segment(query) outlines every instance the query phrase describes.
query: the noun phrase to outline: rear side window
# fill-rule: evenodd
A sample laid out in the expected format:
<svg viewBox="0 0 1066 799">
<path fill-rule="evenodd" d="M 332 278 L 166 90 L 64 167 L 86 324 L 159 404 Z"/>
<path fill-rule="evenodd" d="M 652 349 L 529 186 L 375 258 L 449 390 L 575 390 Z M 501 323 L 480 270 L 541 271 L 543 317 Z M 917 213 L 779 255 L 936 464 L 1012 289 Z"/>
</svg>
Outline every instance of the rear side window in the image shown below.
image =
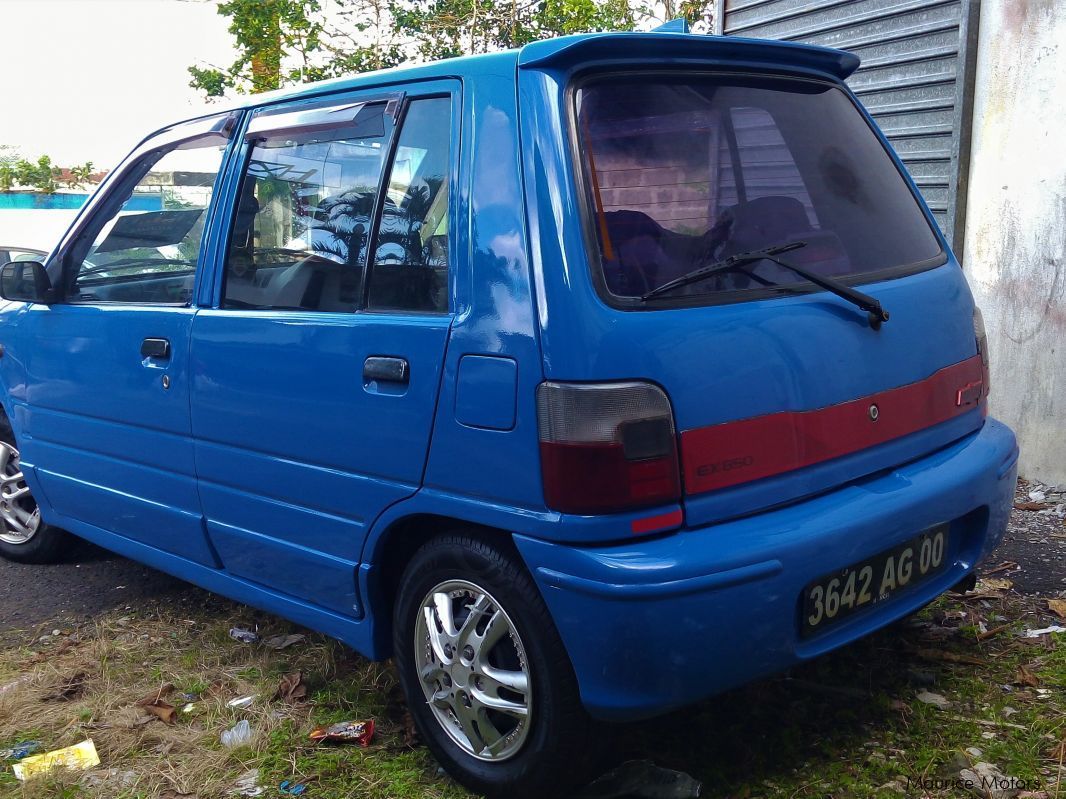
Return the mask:
<svg viewBox="0 0 1066 799">
<path fill-rule="evenodd" d="M 637 298 L 668 281 L 738 253 L 799 241 L 805 245 L 782 256 L 821 274 L 840 277 L 886 275 L 924 266 L 941 255 L 940 246 L 910 189 L 868 124 L 844 92 L 830 85 L 811 81 L 742 77 L 661 75 L 616 77 L 588 83 L 576 92 L 577 134 L 599 250 L 603 284 L 617 298 Z M 731 300 L 799 286 L 803 279 L 768 260 L 671 291 L 663 300 L 698 296 L 709 301 Z"/>
<path fill-rule="evenodd" d="M 451 134 L 449 98 L 440 97 L 412 101 L 405 118 L 391 168 L 378 229 L 369 288 L 369 307 L 373 309 L 443 312 L 448 310 L 448 247 L 450 148 Z"/>
<path fill-rule="evenodd" d="M 293 114 L 281 115 L 282 129 L 264 134 L 253 142 L 232 228 L 223 293 L 223 308 L 353 312 L 365 309 L 428 312 L 448 311 L 449 202 L 452 153 L 449 97 L 415 98 L 408 103 L 399 132 L 394 131 L 392 108 L 387 101 L 309 111 L 290 129 L 283 125 Z M 332 115 L 351 120 L 338 126 Z"/>
</svg>

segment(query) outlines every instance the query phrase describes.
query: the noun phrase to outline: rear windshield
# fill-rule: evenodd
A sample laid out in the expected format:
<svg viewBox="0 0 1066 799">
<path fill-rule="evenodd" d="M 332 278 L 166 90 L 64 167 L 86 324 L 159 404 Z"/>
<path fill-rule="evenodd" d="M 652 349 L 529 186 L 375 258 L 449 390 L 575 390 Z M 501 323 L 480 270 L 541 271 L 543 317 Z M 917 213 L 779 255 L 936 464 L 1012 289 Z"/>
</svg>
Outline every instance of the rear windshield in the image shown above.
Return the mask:
<svg viewBox="0 0 1066 799">
<path fill-rule="evenodd" d="M 578 134 L 605 288 L 618 298 L 636 298 L 673 279 L 736 254 L 799 241 L 805 245 L 778 257 L 823 275 L 875 279 L 931 265 L 942 251 L 913 194 L 869 125 L 843 91 L 829 84 L 805 80 L 716 76 L 629 75 L 587 82 L 576 92 Z M 733 301 L 780 291 L 813 288 L 796 274 L 766 259 L 663 294 L 655 302 L 684 300 Z"/>
</svg>

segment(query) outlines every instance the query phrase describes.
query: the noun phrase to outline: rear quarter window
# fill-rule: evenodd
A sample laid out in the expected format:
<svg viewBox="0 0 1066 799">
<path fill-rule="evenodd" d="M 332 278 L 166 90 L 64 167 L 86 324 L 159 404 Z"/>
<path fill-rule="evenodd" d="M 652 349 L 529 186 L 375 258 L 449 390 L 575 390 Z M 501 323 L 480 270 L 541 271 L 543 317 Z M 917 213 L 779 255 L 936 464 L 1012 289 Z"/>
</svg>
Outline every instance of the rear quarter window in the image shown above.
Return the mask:
<svg viewBox="0 0 1066 799">
<path fill-rule="evenodd" d="M 635 301 L 651 290 L 690 271 L 745 251 L 801 241 L 805 244 L 786 257 L 812 271 L 858 283 L 910 272 L 943 261 L 940 244 L 906 181 L 865 119 L 843 91 L 831 84 L 807 80 L 718 75 L 657 75 L 617 75 L 587 81 L 575 90 L 576 136 L 598 256 L 593 265 L 604 288 L 617 299 Z M 665 301 L 736 301 L 784 291 L 814 288 L 787 269 L 765 260 L 670 292 Z"/>
</svg>

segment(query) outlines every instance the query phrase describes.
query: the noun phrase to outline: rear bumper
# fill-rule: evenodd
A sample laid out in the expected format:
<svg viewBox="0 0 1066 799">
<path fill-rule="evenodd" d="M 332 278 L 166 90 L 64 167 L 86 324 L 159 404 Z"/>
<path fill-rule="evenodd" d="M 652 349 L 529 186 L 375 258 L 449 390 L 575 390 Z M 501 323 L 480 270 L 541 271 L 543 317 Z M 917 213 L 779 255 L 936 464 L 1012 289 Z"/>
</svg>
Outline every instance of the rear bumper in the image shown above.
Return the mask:
<svg viewBox="0 0 1066 799">
<path fill-rule="evenodd" d="M 726 523 L 682 531 L 663 538 L 607 547 L 583 548 L 518 536 L 514 539 L 541 590 L 571 656 L 587 709 L 599 718 L 623 720 L 651 716 L 700 699 L 837 648 L 918 609 L 962 579 L 1000 542 L 1006 527 L 1016 482 L 1018 451 L 1014 435 L 1005 425 L 990 419 L 981 430 L 932 455 L 842 489 L 774 511 Z M 814 579 L 892 548 L 932 525 L 952 521 L 947 569 L 935 578 L 900 593 L 806 640 L 799 637 L 800 592 Z"/>
</svg>

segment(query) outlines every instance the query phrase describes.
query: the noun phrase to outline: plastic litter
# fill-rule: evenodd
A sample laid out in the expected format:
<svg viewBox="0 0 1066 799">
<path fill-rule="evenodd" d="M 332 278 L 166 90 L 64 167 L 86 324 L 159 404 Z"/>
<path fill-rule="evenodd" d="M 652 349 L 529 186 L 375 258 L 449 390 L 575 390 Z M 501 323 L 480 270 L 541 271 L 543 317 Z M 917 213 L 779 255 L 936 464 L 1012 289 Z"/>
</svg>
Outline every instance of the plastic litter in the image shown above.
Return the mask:
<svg viewBox="0 0 1066 799">
<path fill-rule="evenodd" d="M 248 695 L 235 698 L 226 703 L 229 708 L 242 708 L 247 707 L 254 703 L 257 695 Z"/>
<path fill-rule="evenodd" d="M 577 794 L 578 799 L 693 799 L 701 795 L 702 784 L 688 774 L 659 767 L 646 759 L 626 762 L 595 780 Z"/>
<path fill-rule="evenodd" d="M 7 760 L 20 760 L 28 756 L 40 748 L 41 743 L 37 741 L 25 741 L 0 751 L 0 759 Z"/>
<path fill-rule="evenodd" d="M 309 735 L 310 739 L 319 742 L 355 743 L 367 748 L 374 734 L 375 724 L 373 720 L 366 721 L 347 721 L 316 728 Z"/>
<path fill-rule="evenodd" d="M 254 644 L 260 641 L 260 637 L 256 632 L 238 627 L 232 627 L 229 632 L 229 636 L 233 639 L 246 644 Z"/>
<path fill-rule="evenodd" d="M 248 720 L 242 720 L 231 728 L 222 732 L 220 738 L 222 745 L 227 748 L 233 748 L 250 743 L 252 738 L 252 731 L 251 726 Z"/>
<path fill-rule="evenodd" d="M 1054 625 L 1040 629 L 1031 629 L 1026 631 L 1025 636 L 1027 638 L 1038 638 L 1043 635 L 1054 633 L 1066 633 L 1066 627 L 1059 625 Z"/>
<path fill-rule="evenodd" d="M 38 755 L 29 756 L 14 765 L 12 769 L 17 779 L 21 780 L 59 768 L 67 768 L 85 770 L 97 766 L 101 762 L 92 739 L 88 739 L 78 744 Z"/>
<path fill-rule="evenodd" d="M 284 795 L 298 796 L 303 794 L 307 787 L 305 784 L 299 783 L 294 783 L 291 781 L 285 780 L 279 786 L 279 792 Z"/>
<path fill-rule="evenodd" d="M 242 796 L 253 797 L 262 795 L 266 790 L 259 785 L 259 769 L 250 769 L 242 774 L 236 781 L 234 787 L 231 793 Z"/>
</svg>

